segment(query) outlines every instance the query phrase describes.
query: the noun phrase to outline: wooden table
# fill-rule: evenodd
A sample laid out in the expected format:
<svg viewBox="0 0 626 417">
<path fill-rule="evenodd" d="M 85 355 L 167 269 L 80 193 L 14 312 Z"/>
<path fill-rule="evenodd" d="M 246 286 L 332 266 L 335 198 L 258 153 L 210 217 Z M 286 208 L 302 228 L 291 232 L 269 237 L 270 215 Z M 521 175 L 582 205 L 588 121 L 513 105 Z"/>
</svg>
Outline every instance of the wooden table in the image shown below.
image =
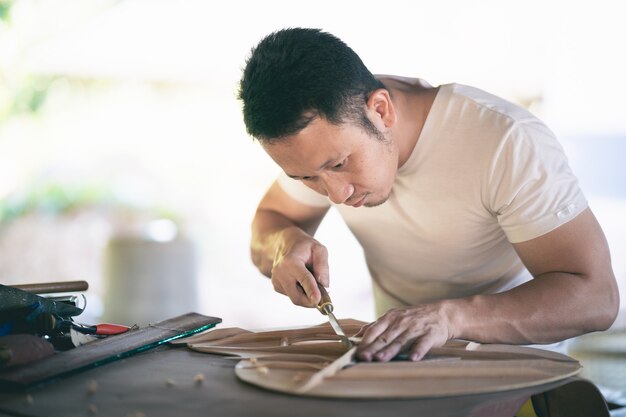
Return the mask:
<svg viewBox="0 0 626 417">
<path fill-rule="evenodd" d="M 237 379 L 233 369 L 237 361 L 220 356 L 195 352 L 183 347 L 164 346 L 140 354 L 18 393 L 0 392 L 0 416 L 28 416 L 65 417 L 69 416 L 172 417 L 201 417 L 213 416 L 234 417 L 253 416 L 290 417 L 379 416 L 383 415 L 444 417 L 461 416 L 511 416 L 530 395 L 546 391 L 571 382 L 574 378 L 531 388 L 491 394 L 415 400 L 342 400 L 293 396 L 264 390 L 244 383 Z M 202 382 L 193 381 L 200 372 L 204 377 Z"/>
</svg>

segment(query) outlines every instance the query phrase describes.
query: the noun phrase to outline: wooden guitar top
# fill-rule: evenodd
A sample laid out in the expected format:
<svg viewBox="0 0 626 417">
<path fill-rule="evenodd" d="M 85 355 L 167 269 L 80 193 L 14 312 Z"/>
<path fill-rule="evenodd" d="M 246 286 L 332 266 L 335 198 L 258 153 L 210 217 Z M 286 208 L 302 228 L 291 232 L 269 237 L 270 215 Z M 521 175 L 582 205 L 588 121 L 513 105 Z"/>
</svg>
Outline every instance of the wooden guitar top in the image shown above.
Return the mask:
<svg viewBox="0 0 626 417">
<path fill-rule="evenodd" d="M 486 345 L 461 341 L 450 341 L 441 348 L 433 348 L 422 361 L 395 360 L 390 362 L 356 362 L 354 356 L 355 348 L 348 350 L 331 329 L 328 322 L 320 325 L 305 328 L 254 332 L 236 328 L 217 329 L 183 340 L 192 349 L 203 352 L 227 355 L 240 359 L 235 368 L 236 376 L 246 382 L 267 389 L 297 395 L 346 398 L 410 398 L 439 397 L 496 392 L 539 385 L 560 380 L 577 374 L 582 367 L 575 359 L 559 353 L 528 347 L 497 344 Z M 348 336 L 353 336 L 366 323 L 350 319 L 343 319 L 339 321 Z"/>
</svg>

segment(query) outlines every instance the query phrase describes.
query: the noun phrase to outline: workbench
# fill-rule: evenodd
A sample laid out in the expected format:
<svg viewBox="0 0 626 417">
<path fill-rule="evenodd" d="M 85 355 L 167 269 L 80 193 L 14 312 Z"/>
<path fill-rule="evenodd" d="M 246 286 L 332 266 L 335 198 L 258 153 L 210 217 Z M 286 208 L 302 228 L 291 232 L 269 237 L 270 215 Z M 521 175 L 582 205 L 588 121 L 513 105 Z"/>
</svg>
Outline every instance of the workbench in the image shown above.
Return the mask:
<svg viewBox="0 0 626 417">
<path fill-rule="evenodd" d="M 530 395 L 550 390 L 577 380 L 572 378 L 535 387 L 481 395 L 409 400 L 347 400 L 293 396 L 264 390 L 239 381 L 233 369 L 237 361 L 223 356 L 195 352 L 183 346 L 166 345 L 111 363 L 20 392 L 0 392 L 0 416 L 29 416 L 62 417 L 73 416 L 168 417 L 203 417 L 210 416 L 231 417 L 256 416 L 281 417 L 357 416 L 361 417 L 391 415 L 396 417 L 409 416 L 449 417 L 466 416 L 484 417 L 493 416 L 511 416 Z"/>
</svg>

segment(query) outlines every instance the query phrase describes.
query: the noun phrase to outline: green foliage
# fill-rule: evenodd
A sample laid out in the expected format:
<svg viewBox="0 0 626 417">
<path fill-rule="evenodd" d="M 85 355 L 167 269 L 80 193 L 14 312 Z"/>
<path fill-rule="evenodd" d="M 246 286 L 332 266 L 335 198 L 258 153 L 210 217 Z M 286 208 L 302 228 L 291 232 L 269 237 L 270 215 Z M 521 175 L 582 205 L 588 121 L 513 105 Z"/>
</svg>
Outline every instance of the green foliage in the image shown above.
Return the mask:
<svg viewBox="0 0 626 417">
<path fill-rule="evenodd" d="M 0 84 L 4 91 L 0 91 L 0 124 L 9 119 L 14 115 L 27 114 L 35 114 L 42 108 L 45 103 L 48 90 L 55 77 L 37 75 L 11 74 L 14 69 L 10 67 L 4 68 L 0 67 Z M 12 9 L 16 2 L 13 0 L 0 0 L 0 37 L 12 31 L 11 13 Z"/>
<path fill-rule="evenodd" d="M 44 105 L 48 90 L 51 84 L 54 80 L 50 77 L 39 77 L 31 76 L 22 80 L 19 86 L 14 93 L 13 104 L 10 110 L 13 114 L 26 113 L 37 113 Z"/>
<path fill-rule="evenodd" d="M 22 215 L 32 212 L 37 212 L 50 215 L 56 215 L 71 211 L 77 208 L 82 207 L 98 205 L 109 205 L 113 204 L 113 196 L 109 191 L 101 187 L 89 186 L 71 186 L 54 183 L 48 183 L 36 187 L 22 194 L 10 196 L 0 201 L 0 222 L 7 222 Z"/>
<path fill-rule="evenodd" d="M 0 21 L 8 21 L 10 17 L 10 10 L 13 3 L 13 1 L 11 0 L 0 0 Z"/>
<path fill-rule="evenodd" d="M 155 204 L 149 207 L 140 207 L 119 197 L 109 185 L 78 184 L 72 184 L 57 182 L 48 182 L 33 186 L 23 193 L 16 193 L 0 200 L 0 225 L 5 224 L 21 216 L 33 213 L 37 213 L 48 216 L 56 216 L 68 213 L 84 208 L 95 208 L 126 213 L 131 212 L 140 212 L 161 219 L 168 219 L 177 223 L 180 219 L 179 215 L 171 208 Z"/>
</svg>

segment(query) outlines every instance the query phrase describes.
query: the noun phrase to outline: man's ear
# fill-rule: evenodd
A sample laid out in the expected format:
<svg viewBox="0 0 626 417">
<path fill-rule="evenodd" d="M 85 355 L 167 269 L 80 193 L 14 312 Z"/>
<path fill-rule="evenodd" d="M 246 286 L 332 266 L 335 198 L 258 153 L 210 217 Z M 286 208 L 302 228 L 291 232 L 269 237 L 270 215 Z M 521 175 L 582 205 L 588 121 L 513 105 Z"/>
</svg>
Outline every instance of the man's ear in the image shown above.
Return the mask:
<svg viewBox="0 0 626 417">
<path fill-rule="evenodd" d="M 368 112 L 374 112 L 377 119 L 381 120 L 386 128 L 390 128 L 396 123 L 396 113 L 388 90 L 380 88 L 373 91 L 370 95 L 367 101 Z"/>
</svg>

